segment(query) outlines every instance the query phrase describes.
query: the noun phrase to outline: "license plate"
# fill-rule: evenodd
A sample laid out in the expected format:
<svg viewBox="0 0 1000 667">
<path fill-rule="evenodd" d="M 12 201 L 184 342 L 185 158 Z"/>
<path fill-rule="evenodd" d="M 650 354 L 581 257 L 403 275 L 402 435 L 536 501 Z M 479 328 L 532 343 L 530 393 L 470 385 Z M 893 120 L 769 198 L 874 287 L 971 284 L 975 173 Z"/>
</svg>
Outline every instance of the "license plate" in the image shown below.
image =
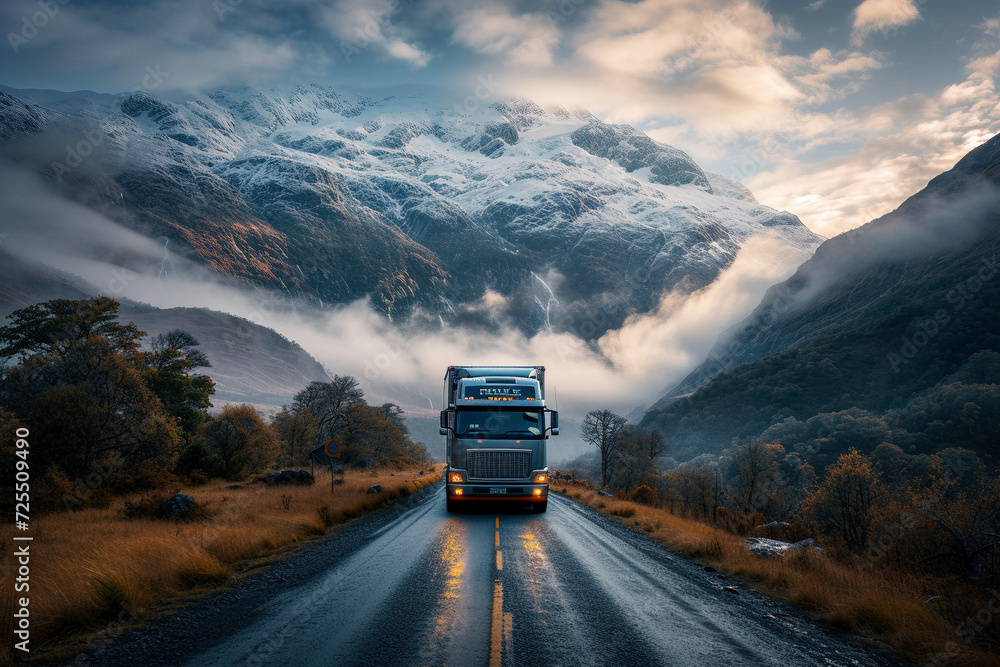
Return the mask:
<svg viewBox="0 0 1000 667">
<path fill-rule="evenodd" d="M 499 488 L 491 487 L 490 489 L 490 493 L 493 494 L 504 494 L 508 491 L 507 490 L 506 488 Z"/>
</svg>

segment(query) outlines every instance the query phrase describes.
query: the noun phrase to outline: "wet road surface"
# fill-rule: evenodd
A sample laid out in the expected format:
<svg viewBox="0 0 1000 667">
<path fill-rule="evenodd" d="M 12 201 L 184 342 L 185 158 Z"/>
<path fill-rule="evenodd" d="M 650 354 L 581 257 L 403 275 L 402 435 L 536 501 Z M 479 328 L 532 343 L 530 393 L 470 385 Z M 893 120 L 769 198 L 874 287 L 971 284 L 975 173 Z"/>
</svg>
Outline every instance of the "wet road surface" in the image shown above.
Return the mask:
<svg viewBox="0 0 1000 667">
<path fill-rule="evenodd" d="M 739 665 L 898 665 L 909 664 L 863 645 L 860 641 L 759 594 L 736 579 L 713 573 L 584 506 L 552 494 L 547 514 L 490 509 L 448 515 L 439 485 L 402 505 L 355 524 L 260 575 L 249 578 L 143 630 L 131 632 L 89 654 L 90 664 L 267 665 L 616 665 L 734 666 Z M 721 590 L 736 584 L 739 596 Z"/>
</svg>

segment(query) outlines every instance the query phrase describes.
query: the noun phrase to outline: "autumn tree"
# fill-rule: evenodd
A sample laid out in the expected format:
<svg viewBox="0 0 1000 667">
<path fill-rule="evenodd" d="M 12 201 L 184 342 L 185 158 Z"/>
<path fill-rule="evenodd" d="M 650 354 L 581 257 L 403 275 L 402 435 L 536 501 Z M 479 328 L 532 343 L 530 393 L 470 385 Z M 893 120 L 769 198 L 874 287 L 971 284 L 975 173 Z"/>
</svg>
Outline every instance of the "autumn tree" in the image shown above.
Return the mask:
<svg viewBox="0 0 1000 667">
<path fill-rule="evenodd" d="M 786 518 L 799 513 L 801 505 L 809 492 L 815 487 L 817 479 L 814 468 L 797 452 L 790 452 L 778 460 L 778 477 L 773 498 L 775 503 L 773 509 L 779 517 Z"/>
<path fill-rule="evenodd" d="M 723 500 L 724 492 L 720 473 L 717 464 L 709 465 L 687 465 L 677 468 L 666 475 L 669 486 L 668 491 L 672 510 L 674 502 L 681 501 L 685 510 L 690 511 L 697 511 L 703 518 L 715 520 L 718 509 Z"/>
<path fill-rule="evenodd" d="M 986 476 L 981 469 L 973 480 L 964 480 L 960 477 L 945 479 L 915 495 L 916 514 L 923 518 L 926 526 L 920 542 L 931 552 L 922 557 L 922 561 L 950 561 L 958 572 L 972 576 L 981 575 L 983 565 L 1000 545 L 1000 478 Z"/>
<path fill-rule="evenodd" d="M 806 515 L 819 523 L 821 528 L 832 527 L 849 549 L 860 552 L 873 536 L 880 521 L 880 512 L 888 502 L 888 493 L 873 462 L 855 449 L 851 449 L 848 453 L 841 455 L 835 463 L 828 467 L 821 483 L 803 502 L 803 508 Z"/>
<path fill-rule="evenodd" d="M 272 424 L 277 430 L 281 438 L 284 457 L 290 462 L 295 463 L 304 461 L 311 450 L 316 446 L 317 432 L 317 420 L 308 408 L 304 408 L 297 412 L 293 412 L 286 409 L 273 417 Z"/>
<path fill-rule="evenodd" d="M 218 458 L 221 474 L 228 479 L 240 479 L 249 474 L 259 473 L 275 462 L 281 451 L 280 435 L 275 427 L 265 422 L 253 406 L 243 404 L 239 405 L 226 405 L 218 416 L 203 424 L 200 430 L 206 444 Z"/>
<path fill-rule="evenodd" d="M 0 408 L 0 472 L 7 480 L 15 480 L 16 471 L 17 451 L 16 443 L 18 439 L 18 430 L 24 428 L 24 424 L 20 422 L 14 414 Z M 7 492 L 0 496 L 0 510 L 13 513 L 15 497 L 14 493 Z"/>
<path fill-rule="evenodd" d="M 598 448 L 601 459 L 601 472 L 602 486 L 607 486 L 610 480 L 617 451 L 621 442 L 622 432 L 627 423 L 626 418 L 605 409 L 591 411 L 586 414 L 581 429 L 581 435 L 584 441 Z"/>
<path fill-rule="evenodd" d="M 370 406 L 362 402 L 352 404 L 346 415 L 347 435 L 345 446 L 354 451 L 361 457 L 369 458 L 379 463 L 388 458 L 396 458 L 405 452 L 410 441 L 400 424 L 396 420 L 397 416 L 401 421 L 402 411 L 391 404 L 380 406 Z"/>
</svg>

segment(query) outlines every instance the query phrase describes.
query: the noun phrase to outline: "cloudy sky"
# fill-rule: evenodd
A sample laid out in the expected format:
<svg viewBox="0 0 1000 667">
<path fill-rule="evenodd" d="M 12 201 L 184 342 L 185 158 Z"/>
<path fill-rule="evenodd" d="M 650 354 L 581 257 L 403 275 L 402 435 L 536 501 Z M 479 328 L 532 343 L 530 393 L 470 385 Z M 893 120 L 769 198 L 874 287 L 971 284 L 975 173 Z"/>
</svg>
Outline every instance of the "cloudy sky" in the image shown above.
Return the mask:
<svg viewBox="0 0 1000 667">
<path fill-rule="evenodd" d="M 471 93 L 482 76 L 497 83 L 501 94 L 527 96 L 543 104 L 586 107 L 606 121 L 632 123 L 658 140 L 684 148 L 705 167 L 748 184 L 765 204 L 794 212 L 819 234 L 833 235 L 889 211 L 972 148 L 1000 131 L 1000 99 L 994 81 L 1000 67 L 1000 6 L 993 0 L 647 0 L 632 2 L 612 0 L 331 0 L 327 2 L 246 0 L 179 0 L 154 4 L 87 0 L 6 0 L 0 8 L 0 20 L 7 42 L 0 51 L 0 83 L 13 87 L 122 92 L 140 86 L 151 71 L 160 72 L 155 93 L 176 98 L 214 87 L 301 82 L 374 86 L 433 84 Z"/>
</svg>

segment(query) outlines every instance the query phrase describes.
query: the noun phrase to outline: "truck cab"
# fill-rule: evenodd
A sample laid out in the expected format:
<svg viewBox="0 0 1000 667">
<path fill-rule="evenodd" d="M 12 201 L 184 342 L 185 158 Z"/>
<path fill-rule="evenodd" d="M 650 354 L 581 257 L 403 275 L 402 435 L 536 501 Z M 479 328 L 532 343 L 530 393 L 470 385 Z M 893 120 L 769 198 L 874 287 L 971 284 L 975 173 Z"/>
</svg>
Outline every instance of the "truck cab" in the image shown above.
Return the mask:
<svg viewBox="0 0 1000 667">
<path fill-rule="evenodd" d="M 545 406 L 545 370 L 543 366 L 449 366 L 444 379 L 444 407 L 440 415 L 440 433 L 447 436 L 446 461 L 446 490 L 448 511 L 454 511 L 463 505 L 480 501 L 498 501 L 530 504 L 539 513 L 547 509 L 548 479 L 546 444 L 549 435 L 558 435 L 558 414 Z"/>
</svg>

